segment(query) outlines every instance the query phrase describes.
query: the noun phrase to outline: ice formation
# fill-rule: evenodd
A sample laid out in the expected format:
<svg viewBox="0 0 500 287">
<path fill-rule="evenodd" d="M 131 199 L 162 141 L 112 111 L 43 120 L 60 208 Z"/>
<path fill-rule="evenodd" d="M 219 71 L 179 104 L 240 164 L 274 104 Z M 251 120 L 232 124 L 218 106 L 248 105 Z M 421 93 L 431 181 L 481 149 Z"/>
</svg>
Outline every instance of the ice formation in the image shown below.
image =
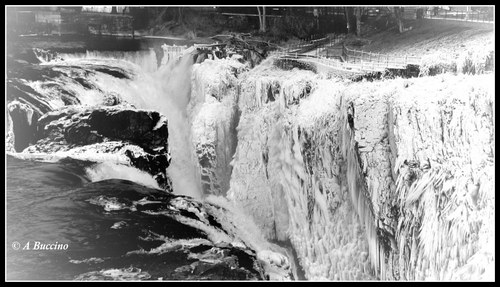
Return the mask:
<svg viewBox="0 0 500 287">
<path fill-rule="evenodd" d="M 202 65 L 198 64 L 194 65 L 192 75 L 192 84 L 191 97 L 188 107 L 189 117 L 192 123 L 193 142 L 200 165 L 201 179 L 204 194 L 225 195 L 228 189 L 232 170 L 230 164 L 237 143 L 236 134 L 236 126 L 238 122 L 239 112 L 237 104 L 238 98 L 238 86 L 237 75 L 245 70 L 245 66 L 234 57 L 220 60 L 205 60 Z"/>
<path fill-rule="evenodd" d="M 269 240 L 290 238 L 308 279 L 452 280 L 490 279 L 494 259 L 493 252 L 494 188 L 493 91 L 491 74 L 473 77 L 445 75 L 432 78 L 386 80 L 375 83 L 347 83 L 323 79 L 307 71 L 282 71 L 262 64 L 250 72 L 237 75 L 237 102 L 240 115 L 237 130 L 237 142 L 227 198 L 236 203 L 252 218 Z M 232 98 L 234 81 L 219 72 L 220 80 L 194 78 L 193 85 L 211 85 L 223 90 L 219 83 L 227 83 L 230 91 L 225 95 Z M 224 108 L 209 109 L 210 101 L 206 101 L 206 118 L 227 115 Z M 214 142 L 215 125 L 210 129 L 197 138 Z M 227 154 L 213 151 L 210 158 L 212 162 L 226 158 Z M 202 70 L 202 66 L 215 65 L 205 61 L 193 70 Z M 227 139 L 219 139 L 215 145 L 224 145 Z M 218 183 L 219 179 L 213 176 L 213 182 Z"/>
</svg>

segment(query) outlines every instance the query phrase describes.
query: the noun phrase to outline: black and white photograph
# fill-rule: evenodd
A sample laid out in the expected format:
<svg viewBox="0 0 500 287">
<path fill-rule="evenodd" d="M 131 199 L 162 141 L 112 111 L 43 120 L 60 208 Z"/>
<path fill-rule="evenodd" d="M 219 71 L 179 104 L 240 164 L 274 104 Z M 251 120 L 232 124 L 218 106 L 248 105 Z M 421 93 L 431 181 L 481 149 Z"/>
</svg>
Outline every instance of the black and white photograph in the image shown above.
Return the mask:
<svg viewBox="0 0 500 287">
<path fill-rule="evenodd" d="M 206 5 L 5 5 L 5 282 L 74 281 L 240 282 L 249 281 L 353 282 L 420 282 L 495 281 L 495 5 L 322 5 Z"/>
</svg>

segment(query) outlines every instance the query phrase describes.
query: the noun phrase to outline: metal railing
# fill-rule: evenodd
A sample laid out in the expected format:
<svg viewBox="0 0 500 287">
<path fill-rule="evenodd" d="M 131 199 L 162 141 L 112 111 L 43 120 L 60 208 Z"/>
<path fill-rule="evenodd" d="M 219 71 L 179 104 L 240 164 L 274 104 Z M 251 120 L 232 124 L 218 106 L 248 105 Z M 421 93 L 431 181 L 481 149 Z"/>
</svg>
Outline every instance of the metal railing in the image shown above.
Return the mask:
<svg viewBox="0 0 500 287">
<path fill-rule="evenodd" d="M 493 13 L 489 13 L 472 11 L 446 11 L 448 10 L 443 11 L 439 11 L 439 13 L 435 14 L 434 11 L 428 10 L 427 13 L 424 13 L 423 18 L 430 19 L 435 19 L 452 20 L 469 22 L 490 23 L 494 23 L 494 17 Z"/>
<path fill-rule="evenodd" d="M 160 47 L 163 49 L 164 53 L 164 59 L 166 59 L 166 62 L 174 60 L 174 61 L 181 57 L 182 57 L 184 50 L 188 49 L 187 48 L 187 46 L 179 46 L 173 45 L 171 46 L 169 45 L 164 44 Z"/>
<path fill-rule="evenodd" d="M 343 62 L 322 56 L 308 55 L 307 54 L 291 53 L 283 51 L 274 51 L 269 54 L 282 60 L 288 60 L 306 62 L 314 64 L 320 64 L 329 68 L 333 68 L 339 70 L 354 72 L 384 71 L 387 67 L 385 63 L 379 62 L 370 62 L 362 61 L 355 63 Z"/>
<path fill-rule="evenodd" d="M 332 59 L 327 53 L 326 57 L 321 55 L 320 50 L 325 49 L 335 49 L 333 46 L 344 41 L 345 35 L 327 38 L 317 39 L 319 43 L 325 44 L 318 49 L 314 55 L 301 53 L 307 48 L 314 48 L 314 43 L 310 41 L 293 45 L 271 52 L 269 56 L 274 56 L 284 60 L 308 61 L 307 62 L 319 64 L 333 68 L 348 71 L 358 71 L 362 72 L 371 71 L 382 71 L 388 68 L 397 69 L 404 69 L 409 65 L 419 65 L 421 61 L 421 57 L 411 56 L 395 57 L 390 55 L 361 51 L 348 48 L 344 45 L 337 48 L 341 50 L 337 54 L 342 61 Z"/>
<path fill-rule="evenodd" d="M 309 40 L 302 40 L 296 44 L 283 47 L 277 46 L 276 50 L 269 52 L 269 57 L 276 57 L 285 60 L 304 61 L 346 71 L 383 71 L 388 68 L 397 69 L 405 69 L 409 64 L 420 65 L 421 58 L 413 56 L 394 57 L 389 55 L 362 51 L 347 48 L 343 43 L 341 47 L 333 47 L 345 40 L 345 35 L 335 35 L 327 37 L 314 39 L 312 36 Z M 167 58 L 174 58 L 179 56 L 186 46 L 170 46 L 164 45 L 164 50 L 169 57 Z M 333 59 L 334 56 L 329 57 L 328 52 L 326 56 L 321 54 L 325 49 L 340 49 L 339 53 L 336 54 L 340 56 L 341 61 Z M 194 44 L 195 48 L 201 49 L 206 48 L 212 48 L 216 46 L 224 45 L 225 44 L 200 45 Z M 305 54 L 304 51 L 309 51 L 316 48 L 315 54 Z"/>
<path fill-rule="evenodd" d="M 348 48 L 343 45 L 342 50 L 342 56 L 345 61 L 353 63 L 366 62 L 374 62 L 380 65 L 384 65 L 389 68 L 404 68 L 408 65 L 420 65 L 421 59 L 420 57 L 406 55 L 402 57 L 398 57 L 392 56 L 385 54 L 374 53 L 356 50 Z"/>
</svg>

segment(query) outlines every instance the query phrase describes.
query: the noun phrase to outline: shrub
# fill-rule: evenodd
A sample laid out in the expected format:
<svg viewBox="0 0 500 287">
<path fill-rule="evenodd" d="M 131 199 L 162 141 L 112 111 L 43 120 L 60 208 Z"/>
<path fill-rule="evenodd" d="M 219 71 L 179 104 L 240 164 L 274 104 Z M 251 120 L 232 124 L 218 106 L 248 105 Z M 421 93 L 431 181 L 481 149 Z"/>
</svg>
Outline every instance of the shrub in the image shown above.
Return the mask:
<svg viewBox="0 0 500 287">
<path fill-rule="evenodd" d="M 490 51 L 489 53 L 472 51 L 469 51 L 458 58 L 457 62 L 458 72 L 465 74 L 482 74 L 493 69 L 494 57 L 494 51 Z"/>
<path fill-rule="evenodd" d="M 482 74 L 488 71 L 492 71 L 494 67 L 494 50 L 483 50 L 467 51 L 462 54 L 456 59 L 451 59 L 443 55 L 434 55 L 422 58 L 422 62 L 420 68 L 419 76 L 433 76 L 439 74 L 450 72 L 454 73 L 469 74 L 473 75 L 478 74 Z"/>
<path fill-rule="evenodd" d="M 418 75 L 419 77 L 426 76 L 433 76 L 439 74 L 450 72 L 455 73 L 457 72 L 457 66 L 456 62 L 451 59 L 447 59 L 441 55 L 435 55 L 422 58 L 422 62 L 420 66 L 420 70 Z"/>
</svg>

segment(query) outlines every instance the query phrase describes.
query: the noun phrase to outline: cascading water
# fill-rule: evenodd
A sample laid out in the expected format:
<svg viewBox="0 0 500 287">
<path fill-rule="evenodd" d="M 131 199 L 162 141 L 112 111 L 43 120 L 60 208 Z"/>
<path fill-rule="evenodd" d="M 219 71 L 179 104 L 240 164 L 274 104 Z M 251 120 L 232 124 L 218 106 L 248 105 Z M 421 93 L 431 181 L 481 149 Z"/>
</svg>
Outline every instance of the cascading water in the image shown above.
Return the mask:
<svg viewBox="0 0 500 287">
<path fill-rule="evenodd" d="M 190 100 L 191 92 L 191 73 L 193 62 L 193 57 L 188 54 L 180 59 L 178 63 L 171 61 L 166 66 L 162 66 L 153 77 L 156 78 L 155 82 L 160 83 L 161 91 L 167 96 L 165 100 L 160 96 L 159 100 L 152 99 L 151 103 L 159 111 L 165 114 L 169 120 L 171 133 L 170 141 L 171 151 L 174 155 L 169 173 L 172 178 L 175 192 L 191 196 L 200 199 L 202 194 L 198 164 L 198 162 L 195 156 L 192 142 L 191 125 L 187 112 L 187 107 Z"/>
<path fill-rule="evenodd" d="M 86 53 L 63 53 L 59 54 L 60 58 L 64 59 L 64 61 L 78 60 L 87 59 L 93 59 L 119 61 L 124 61 L 135 64 L 140 67 L 141 71 L 151 73 L 158 71 L 157 57 L 155 51 L 151 49 L 143 51 L 129 51 L 125 52 L 113 51 L 86 51 Z"/>
<path fill-rule="evenodd" d="M 79 99 L 93 99 L 83 103 L 94 104 L 101 104 L 97 100 L 102 93 L 112 93 L 118 95 L 124 100 L 140 109 L 155 110 L 166 116 L 168 120 L 169 138 L 169 144 L 172 155 L 171 167 L 166 171 L 172 179 L 173 189 L 176 194 L 188 195 L 198 199 L 202 198 L 199 170 L 197 160 L 193 150 L 191 135 L 191 126 L 186 109 L 190 100 L 191 90 L 191 72 L 193 64 L 193 58 L 188 50 L 182 58 L 174 59 L 157 68 L 157 61 L 154 51 L 145 52 L 88 52 L 84 54 L 60 54 L 64 60 L 46 62 L 45 65 L 54 65 L 63 67 L 84 66 L 120 67 L 127 72 L 131 79 L 117 79 L 104 73 L 98 73 L 93 77 L 86 77 L 87 81 L 94 85 L 96 89 L 83 89 L 76 83 L 64 83 L 67 89 L 73 88 Z M 41 93 L 47 94 L 47 89 L 35 82 L 30 84 Z"/>
</svg>

